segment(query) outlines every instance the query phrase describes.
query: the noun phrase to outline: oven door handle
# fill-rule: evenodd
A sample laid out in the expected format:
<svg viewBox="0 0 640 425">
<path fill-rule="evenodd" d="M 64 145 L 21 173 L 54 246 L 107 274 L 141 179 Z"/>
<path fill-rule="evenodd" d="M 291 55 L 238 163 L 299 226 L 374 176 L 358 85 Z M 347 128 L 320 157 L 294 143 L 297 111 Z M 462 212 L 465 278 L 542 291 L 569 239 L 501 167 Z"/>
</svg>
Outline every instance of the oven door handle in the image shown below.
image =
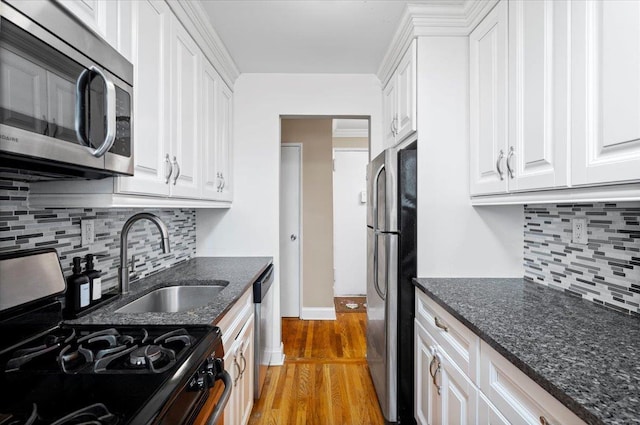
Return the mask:
<svg viewBox="0 0 640 425">
<path fill-rule="evenodd" d="M 216 375 L 216 380 L 221 379 L 224 385 L 224 389 L 219 401 L 210 416 L 205 425 L 216 425 L 220 418 L 225 408 L 228 403 L 233 387 L 233 381 L 230 375 L 226 370 L 223 370 Z"/>
</svg>

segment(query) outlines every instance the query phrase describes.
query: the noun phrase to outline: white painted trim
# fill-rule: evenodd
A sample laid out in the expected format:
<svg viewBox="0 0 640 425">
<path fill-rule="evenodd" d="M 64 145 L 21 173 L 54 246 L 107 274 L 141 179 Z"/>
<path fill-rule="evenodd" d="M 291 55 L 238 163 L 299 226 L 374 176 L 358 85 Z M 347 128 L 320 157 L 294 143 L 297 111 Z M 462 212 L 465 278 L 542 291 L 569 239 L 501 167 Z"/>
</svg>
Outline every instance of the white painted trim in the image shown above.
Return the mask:
<svg viewBox="0 0 640 425">
<path fill-rule="evenodd" d="M 281 342 L 279 347 L 275 350 L 271 350 L 267 352 L 270 354 L 270 362 L 269 366 L 281 366 L 284 364 L 285 360 L 284 347 L 282 342 Z"/>
<path fill-rule="evenodd" d="M 303 320 L 336 320 L 336 313 L 334 307 L 301 307 L 301 314 L 300 318 Z"/>
<path fill-rule="evenodd" d="M 29 195 L 28 203 L 30 207 L 45 207 L 49 208 L 53 207 L 68 208 L 74 207 L 95 208 L 231 208 L 232 202 L 224 202 L 207 200 L 160 197 L 137 195 L 115 194 L 101 194 L 97 193 L 85 194 L 52 193 L 48 194 L 40 194 L 34 193 Z"/>
<path fill-rule="evenodd" d="M 619 202 L 636 201 L 640 200 L 640 183 L 618 185 L 594 187 L 577 188 L 518 193 L 472 197 L 470 203 L 475 206 L 488 205 L 507 205 L 530 204 L 564 203 L 587 202 Z"/>
<path fill-rule="evenodd" d="M 378 69 L 377 75 L 384 87 L 392 75 L 400 60 L 414 38 L 428 36 L 468 36 L 475 27 L 493 8 L 500 0 L 466 0 L 462 2 L 423 4 L 407 4 L 397 29 Z"/>
<path fill-rule="evenodd" d="M 333 130 L 333 138 L 341 138 L 360 137 L 364 138 L 369 136 L 368 129 L 337 129 L 339 128 Z"/>
<path fill-rule="evenodd" d="M 368 152 L 369 150 L 368 148 L 354 147 L 334 147 L 332 148 L 333 154 L 333 158 L 335 158 L 335 153 L 336 151 L 341 152 Z"/>
<path fill-rule="evenodd" d="M 303 306 L 303 291 L 304 287 L 303 282 L 303 258 L 304 253 L 303 246 L 303 212 L 302 208 L 304 204 L 303 203 L 303 144 L 298 142 L 281 142 L 281 147 L 295 147 L 299 148 L 298 155 L 300 175 L 299 182 L 299 203 L 298 207 L 299 215 L 298 213 L 299 221 L 298 235 L 299 245 L 299 276 L 298 280 L 299 284 L 299 313 L 301 318 Z M 280 164 L 282 163 L 282 159 L 280 159 Z"/>
</svg>

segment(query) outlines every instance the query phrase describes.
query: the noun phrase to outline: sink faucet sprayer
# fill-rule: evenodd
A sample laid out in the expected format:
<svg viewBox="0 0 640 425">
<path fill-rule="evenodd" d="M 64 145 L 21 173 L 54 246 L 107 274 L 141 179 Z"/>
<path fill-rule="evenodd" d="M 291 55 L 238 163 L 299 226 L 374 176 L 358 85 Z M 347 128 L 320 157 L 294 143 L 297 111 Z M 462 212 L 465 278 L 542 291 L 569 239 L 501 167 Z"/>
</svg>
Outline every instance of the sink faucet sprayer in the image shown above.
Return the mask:
<svg viewBox="0 0 640 425">
<path fill-rule="evenodd" d="M 120 236 L 120 263 L 119 270 L 120 290 L 121 294 L 127 294 L 129 291 L 129 265 L 127 252 L 128 246 L 128 242 L 127 241 L 130 228 L 138 221 L 142 219 L 147 219 L 154 223 L 157 227 L 161 234 L 162 239 L 161 244 L 164 253 L 170 253 L 170 247 L 168 230 L 164 222 L 155 214 L 144 212 L 143 212 L 132 215 L 124 224 Z"/>
</svg>

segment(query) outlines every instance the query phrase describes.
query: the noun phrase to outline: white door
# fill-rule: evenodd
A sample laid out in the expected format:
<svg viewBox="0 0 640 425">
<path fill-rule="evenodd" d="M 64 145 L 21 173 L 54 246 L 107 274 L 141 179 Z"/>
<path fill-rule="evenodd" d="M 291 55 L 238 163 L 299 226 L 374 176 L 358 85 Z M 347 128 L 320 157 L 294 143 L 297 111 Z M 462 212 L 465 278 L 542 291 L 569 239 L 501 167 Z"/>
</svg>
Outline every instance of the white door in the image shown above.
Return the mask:
<svg viewBox="0 0 640 425">
<path fill-rule="evenodd" d="M 567 75 L 569 67 L 568 43 L 570 2 L 558 0 L 518 1 L 509 3 L 509 148 L 506 161 L 510 191 L 561 187 L 567 185 L 568 109 L 568 84 Z"/>
<path fill-rule="evenodd" d="M 397 101 L 396 141 L 402 141 L 410 134 L 416 131 L 417 127 L 417 102 L 416 98 L 417 82 L 417 52 L 416 41 L 414 40 L 407 51 L 399 64 L 396 72 L 397 76 Z"/>
<path fill-rule="evenodd" d="M 202 107 L 200 128 L 202 141 L 202 153 L 204 161 L 202 171 L 202 198 L 216 200 L 220 195 L 221 181 L 218 176 L 219 171 L 217 167 L 218 125 L 217 117 L 219 116 L 217 101 L 218 84 L 221 84 L 220 78 L 214 68 L 207 59 L 203 59 L 201 90 L 202 96 L 201 103 Z"/>
<path fill-rule="evenodd" d="M 507 35 L 507 1 L 503 0 L 489 13 L 470 35 L 470 191 L 472 195 L 507 192 L 506 166 L 505 162 L 507 145 Z"/>
<path fill-rule="evenodd" d="M 171 34 L 172 49 L 171 58 L 172 62 L 171 97 L 173 106 L 172 119 L 172 154 L 173 174 L 171 178 L 171 195 L 180 197 L 197 198 L 200 194 L 200 175 L 199 171 L 200 157 L 200 144 L 198 130 L 199 95 L 201 91 L 200 76 L 200 66 L 201 54 L 199 48 L 187 31 L 177 19 L 172 19 Z"/>
<path fill-rule="evenodd" d="M 118 191 L 121 192 L 168 196 L 170 192 L 171 159 L 169 149 L 169 106 L 169 29 L 171 12 L 167 4 L 163 2 L 140 1 L 134 3 L 135 26 L 133 47 L 134 77 L 134 160 L 134 177 L 118 177 Z"/>
<path fill-rule="evenodd" d="M 384 141 L 384 147 L 390 147 L 395 145 L 397 124 L 397 96 L 396 75 L 394 74 L 383 90 L 383 119 Z"/>
<path fill-rule="evenodd" d="M 571 132 L 572 144 L 572 184 L 578 185 L 640 180 L 640 1 L 592 1 L 582 0 L 571 2 L 572 14 L 571 66 L 572 124 Z"/>
<path fill-rule="evenodd" d="M 335 275 L 334 290 L 335 296 L 366 295 L 366 242 L 366 168 L 368 161 L 368 151 L 364 149 L 334 149 L 333 198 L 334 238 L 333 242 Z"/>
<path fill-rule="evenodd" d="M 282 145 L 281 151 L 280 198 L 280 260 L 281 280 L 280 303 L 282 317 L 300 317 L 300 311 L 301 265 L 300 244 L 300 234 L 301 224 L 300 220 L 301 198 L 301 171 L 302 149 L 301 145 Z"/>
</svg>

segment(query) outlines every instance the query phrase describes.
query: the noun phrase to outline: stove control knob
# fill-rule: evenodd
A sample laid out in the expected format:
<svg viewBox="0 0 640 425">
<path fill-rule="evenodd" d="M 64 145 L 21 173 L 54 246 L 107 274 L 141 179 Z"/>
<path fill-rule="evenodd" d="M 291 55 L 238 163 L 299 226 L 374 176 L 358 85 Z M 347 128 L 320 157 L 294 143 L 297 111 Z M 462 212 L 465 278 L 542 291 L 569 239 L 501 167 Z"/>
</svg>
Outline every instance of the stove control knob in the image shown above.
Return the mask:
<svg viewBox="0 0 640 425">
<path fill-rule="evenodd" d="M 207 377 L 206 379 L 207 374 L 205 373 L 199 372 L 197 376 L 193 377 L 190 381 L 188 385 L 189 390 L 194 391 L 202 391 L 209 388 L 207 384 Z"/>
</svg>

